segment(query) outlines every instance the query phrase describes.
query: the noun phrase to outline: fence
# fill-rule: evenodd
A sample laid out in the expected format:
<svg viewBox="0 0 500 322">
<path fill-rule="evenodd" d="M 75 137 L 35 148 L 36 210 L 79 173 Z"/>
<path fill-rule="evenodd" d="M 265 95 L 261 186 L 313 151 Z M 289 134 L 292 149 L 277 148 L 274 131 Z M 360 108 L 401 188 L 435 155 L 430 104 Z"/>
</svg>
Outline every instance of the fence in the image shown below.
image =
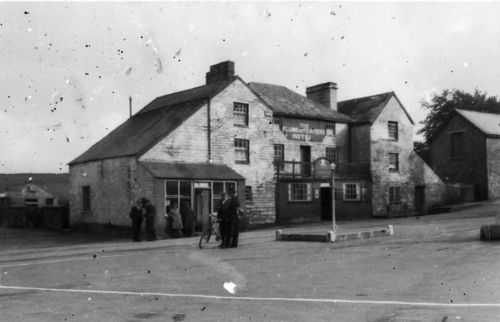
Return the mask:
<svg viewBox="0 0 500 322">
<path fill-rule="evenodd" d="M 43 208 L 19 206 L 20 207 L 9 207 L 4 209 L 3 214 L 3 224 L 10 228 L 36 228 L 56 230 L 69 229 L 69 211 L 68 207 L 41 207 Z"/>
</svg>

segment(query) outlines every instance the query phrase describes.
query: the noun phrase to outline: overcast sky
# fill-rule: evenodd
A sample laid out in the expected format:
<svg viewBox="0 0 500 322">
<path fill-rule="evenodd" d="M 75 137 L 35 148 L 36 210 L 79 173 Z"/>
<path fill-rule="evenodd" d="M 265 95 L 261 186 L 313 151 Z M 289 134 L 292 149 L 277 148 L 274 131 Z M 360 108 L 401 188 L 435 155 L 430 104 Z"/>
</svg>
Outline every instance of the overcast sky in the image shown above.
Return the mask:
<svg viewBox="0 0 500 322">
<path fill-rule="evenodd" d="M 328 81 L 337 82 L 339 100 L 365 96 L 394 90 L 417 123 L 426 115 L 419 102 L 446 88 L 472 91 L 476 88 L 493 95 L 500 95 L 500 3 L 400 2 L 385 3 L 333 2 L 140 2 L 134 3 L 112 2 L 0 2 L 0 121 L 2 137 L 0 148 L 0 172 L 68 172 L 67 164 L 125 120 L 129 114 L 128 97 L 132 95 L 134 113 L 158 96 L 204 84 L 205 75 L 210 65 L 227 60 L 235 61 L 236 73 L 245 80 L 283 85 L 301 94 L 305 94 L 305 87 Z"/>
</svg>

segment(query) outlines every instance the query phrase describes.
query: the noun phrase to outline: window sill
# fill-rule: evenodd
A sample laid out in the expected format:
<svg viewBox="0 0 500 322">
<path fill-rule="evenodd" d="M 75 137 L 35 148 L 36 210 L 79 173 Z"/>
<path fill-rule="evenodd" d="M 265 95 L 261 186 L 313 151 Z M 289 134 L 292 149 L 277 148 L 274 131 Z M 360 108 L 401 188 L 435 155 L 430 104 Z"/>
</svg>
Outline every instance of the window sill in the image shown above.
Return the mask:
<svg viewBox="0 0 500 322">
<path fill-rule="evenodd" d="M 248 124 L 244 125 L 245 124 L 232 124 L 236 127 L 244 128 L 248 128 Z"/>
<path fill-rule="evenodd" d="M 308 203 L 312 202 L 312 200 L 288 200 L 289 203 Z"/>
<path fill-rule="evenodd" d="M 244 164 L 248 165 L 251 163 L 248 161 L 240 161 L 236 160 L 235 163 L 238 164 Z"/>
<path fill-rule="evenodd" d="M 343 199 L 342 202 L 345 203 L 361 203 L 361 200 L 347 200 Z"/>
</svg>

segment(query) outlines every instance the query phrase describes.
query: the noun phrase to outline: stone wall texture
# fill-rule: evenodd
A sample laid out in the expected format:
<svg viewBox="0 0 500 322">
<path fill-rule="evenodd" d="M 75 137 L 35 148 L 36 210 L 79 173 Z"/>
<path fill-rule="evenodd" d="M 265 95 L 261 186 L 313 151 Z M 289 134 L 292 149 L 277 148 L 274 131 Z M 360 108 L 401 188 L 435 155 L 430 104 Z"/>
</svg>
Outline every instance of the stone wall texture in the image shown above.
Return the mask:
<svg viewBox="0 0 500 322">
<path fill-rule="evenodd" d="M 447 186 L 442 180 L 422 158 L 416 153 L 412 151 L 409 156 L 410 170 L 410 181 L 413 186 L 421 186 L 424 190 L 424 200 L 425 204 L 423 206 L 422 212 L 427 213 L 431 208 L 443 205 L 447 200 Z"/>
<path fill-rule="evenodd" d="M 371 170 L 373 186 L 372 189 L 372 203 L 374 216 L 385 216 L 394 214 L 411 213 L 414 208 L 414 185 L 410 180 L 410 167 L 409 158 L 410 154 L 413 150 L 413 125 L 403 110 L 397 99 L 392 97 L 371 127 L 370 136 L 371 146 L 370 150 Z M 389 204 L 389 186 L 401 186 L 401 204 Z M 398 122 L 398 140 L 390 139 L 388 133 L 388 121 Z M 389 153 L 399 153 L 399 169 L 396 171 L 389 169 Z"/>
<path fill-rule="evenodd" d="M 117 158 L 96 161 L 70 166 L 70 221 L 72 225 L 85 224 L 90 223 L 107 225 L 130 226 L 129 211 L 131 206 L 137 199 L 145 197 L 155 202 L 154 185 L 153 178 L 149 172 L 141 166 L 139 166 L 134 158 Z M 83 211 L 82 190 L 84 186 L 90 186 L 90 211 Z"/>
<path fill-rule="evenodd" d="M 500 198 L 500 138 L 487 138 L 486 142 L 487 156 L 488 183 L 488 195 L 489 199 L 495 199 Z"/>
<path fill-rule="evenodd" d="M 431 163 L 432 167 L 443 180 L 448 183 L 461 183 L 476 186 L 476 194 L 479 199 L 487 199 L 488 190 L 486 140 L 482 132 L 460 116 L 454 116 L 431 143 Z M 451 157 L 451 133 L 463 132 L 464 141 L 463 146 L 463 156 L 459 157 Z"/>
</svg>

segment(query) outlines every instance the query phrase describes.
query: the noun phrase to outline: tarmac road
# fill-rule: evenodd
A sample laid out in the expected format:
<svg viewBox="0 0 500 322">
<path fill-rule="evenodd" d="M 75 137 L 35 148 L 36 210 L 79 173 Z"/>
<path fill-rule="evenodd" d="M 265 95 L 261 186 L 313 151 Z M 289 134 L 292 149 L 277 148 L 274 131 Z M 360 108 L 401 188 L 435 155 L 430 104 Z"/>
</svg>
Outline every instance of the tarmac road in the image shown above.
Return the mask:
<svg viewBox="0 0 500 322">
<path fill-rule="evenodd" d="M 0 321 L 306 321 L 362 321 L 381 322 L 404 321 L 494 321 L 500 320 L 500 243 L 479 242 L 479 227 L 493 222 L 497 205 L 493 204 L 452 214 L 397 219 L 339 223 L 340 228 L 349 229 L 394 224 L 394 236 L 342 242 L 332 244 L 311 242 L 274 242 L 274 230 L 253 231 L 241 234 L 241 246 L 236 249 L 197 249 L 197 239 L 166 240 L 150 243 L 111 242 L 20 250 L 6 250 L 0 253 Z M 328 223 L 290 229 L 304 232 L 329 229 Z M 234 295 L 223 285 L 229 282 L 236 284 Z"/>
</svg>

